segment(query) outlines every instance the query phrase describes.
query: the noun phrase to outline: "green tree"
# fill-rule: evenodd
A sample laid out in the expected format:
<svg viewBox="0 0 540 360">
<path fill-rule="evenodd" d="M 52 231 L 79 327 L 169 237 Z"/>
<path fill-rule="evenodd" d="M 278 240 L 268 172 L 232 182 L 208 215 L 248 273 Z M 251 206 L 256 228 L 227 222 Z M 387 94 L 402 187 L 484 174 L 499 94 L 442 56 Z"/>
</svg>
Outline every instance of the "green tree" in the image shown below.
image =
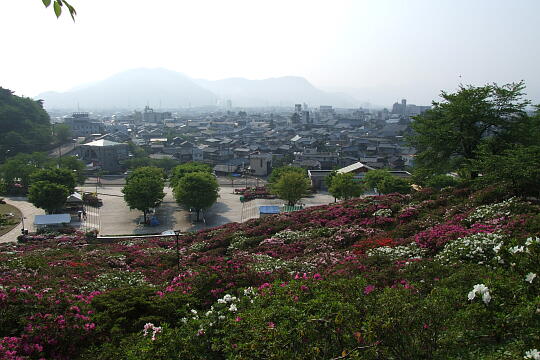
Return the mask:
<svg viewBox="0 0 540 360">
<path fill-rule="evenodd" d="M 461 86 L 456 93 L 441 92 L 442 102 L 433 102 L 433 108 L 421 115 L 417 116 L 411 125 L 415 133 L 408 138 L 411 145 L 417 149 L 416 166 L 428 169 L 428 173 L 443 173 L 469 167 L 472 161 L 477 159 L 478 150 L 483 143 L 495 142 L 499 139 L 506 138 L 527 121 L 527 115 L 524 108 L 531 102 L 523 99 L 524 82 L 519 82 L 500 86 L 496 84 L 479 87 L 469 86 Z M 474 178 L 474 170 L 470 173 Z"/>
<path fill-rule="evenodd" d="M 332 185 L 332 183 L 336 175 L 338 174 L 336 170 L 334 170 L 330 172 L 331 173 L 327 175 L 324 180 L 327 188 L 328 188 L 329 190 Z"/>
<path fill-rule="evenodd" d="M 48 114 L 43 108 L 41 102 L 28 98 L 16 96 L 12 91 L 0 87 L 0 162 L 4 161 L 7 157 L 12 157 L 20 153 L 28 153 L 49 148 L 52 141 L 50 118 Z"/>
<path fill-rule="evenodd" d="M 59 123 L 61 124 L 54 124 L 53 129 L 53 134 L 55 138 L 55 141 L 59 144 L 64 144 L 70 142 L 71 142 L 72 136 L 71 128 L 66 124 L 65 124 Z"/>
<path fill-rule="evenodd" d="M 392 177 L 392 175 L 389 171 L 385 170 L 371 170 L 366 173 L 364 180 L 367 185 L 370 189 L 375 189 L 376 187 L 380 193 L 380 184 L 383 180 L 388 179 Z"/>
<path fill-rule="evenodd" d="M 511 149 L 507 149 L 501 155 L 485 154 L 477 161 L 477 165 L 482 175 L 476 180 L 485 185 L 501 183 L 506 185 L 515 193 L 521 195 L 529 195 L 540 196 L 540 146 L 530 146 L 516 145 Z"/>
<path fill-rule="evenodd" d="M 25 194 L 30 183 L 30 179 L 32 174 L 40 169 L 49 165 L 50 160 L 45 153 L 37 153 L 27 154 L 21 153 L 6 160 L 5 163 L 0 166 L 0 174 L 6 185 L 8 192 L 14 192 L 16 189 Z"/>
<path fill-rule="evenodd" d="M 277 158 L 274 160 L 272 162 L 275 169 L 280 167 L 289 166 L 294 160 L 294 155 L 292 154 L 286 154 L 281 157 Z"/>
<path fill-rule="evenodd" d="M 329 191 L 334 198 L 346 200 L 355 197 L 359 197 L 364 191 L 364 186 L 360 183 L 354 179 L 354 175 L 350 173 L 348 174 L 336 174 L 333 178 L 329 187 Z"/>
<path fill-rule="evenodd" d="M 155 159 L 147 157 L 136 157 L 126 161 L 125 164 L 128 168 L 132 170 L 137 168 L 150 166 L 159 168 L 163 169 L 167 173 L 171 171 L 175 167 L 179 165 L 179 161 L 175 159 Z"/>
<path fill-rule="evenodd" d="M 437 174 L 430 177 L 426 180 L 426 185 L 435 189 L 439 190 L 448 187 L 453 187 L 457 185 L 459 183 L 457 179 L 451 176 L 443 174 Z"/>
<path fill-rule="evenodd" d="M 138 158 L 148 158 L 148 154 L 147 153 L 142 147 L 137 145 L 131 141 L 129 141 L 127 142 L 128 146 L 128 149 L 131 154 L 133 157 Z"/>
<path fill-rule="evenodd" d="M 131 209 L 137 209 L 143 212 L 144 220 L 145 224 L 147 221 L 147 215 L 150 208 L 157 207 L 162 201 L 165 195 L 164 191 L 163 191 L 165 183 L 162 169 L 150 167 L 143 167 L 135 170 L 126 180 L 126 184 L 122 190 L 126 202 Z"/>
<path fill-rule="evenodd" d="M 382 179 L 378 184 L 378 191 L 383 194 L 396 193 L 407 194 L 411 192 L 412 188 L 409 182 L 405 179 L 394 176 L 390 176 L 390 177 Z"/>
<path fill-rule="evenodd" d="M 296 172 L 286 172 L 281 175 L 276 183 L 272 185 L 272 192 L 282 199 L 287 201 L 289 206 L 293 206 L 302 198 L 306 196 L 310 193 L 310 188 L 311 184 L 307 176 L 303 174 Z"/>
<path fill-rule="evenodd" d="M 61 209 L 64 205 L 70 193 L 68 189 L 63 185 L 47 181 L 36 181 L 38 182 L 33 182 L 29 189 L 28 196 L 28 201 L 37 207 L 43 209 L 48 213 L 53 213 Z"/>
<path fill-rule="evenodd" d="M 277 167 L 273 169 L 268 179 L 268 181 L 271 185 L 276 183 L 283 174 L 292 172 L 297 173 L 304 176 L 307 176 L 307 171 L 304 169 L 299 167 L 289 166 L 284 166 L 280 167 Z"/>
<path fill-rule="evenodd" d="M 70 195 L 74 192 L 77 180 L 76 176 L 71 170 L 63 168 L 53 168 L 51 169 L 42 169 L 38 170 L 31 175 L 31 183 L 44 181 L 57 184 L 62 185 L 68 190 Z"/>
<path fill-rule="evenodd" d="M 69 170 L 73 172 L 77 180 L 77 184 L 83 185 L 86 178 L 84 174 L 85 166 L 84 162 L 80 160 L 74 156 L 64 156 L 59 158 L 57 163 L 60 168 L 64 168 Z"/>
<path fill-rule="evenodd" d="M 197 214 L 197 221 L 199 221 L 200 210 L 208 208 L 214 204 L 219 196 L 219 186 L 215 177 L 211 174 L 207 172 L 190 172 L 182 176 L 174 188 L 174 193 L 177 203 L 189 209 L 195 209 Z"/>
<path fill-rule="evenodd" d="M 185 175 L 196 172 L 202 172 L 212 174 L 212 168 L 207 164 L 202 163 L 198 162 L 189 162 L 177 166 L 173 168 L 170 178 L 171 187 L 176 188 L 178 183 Z"/>
</svg>

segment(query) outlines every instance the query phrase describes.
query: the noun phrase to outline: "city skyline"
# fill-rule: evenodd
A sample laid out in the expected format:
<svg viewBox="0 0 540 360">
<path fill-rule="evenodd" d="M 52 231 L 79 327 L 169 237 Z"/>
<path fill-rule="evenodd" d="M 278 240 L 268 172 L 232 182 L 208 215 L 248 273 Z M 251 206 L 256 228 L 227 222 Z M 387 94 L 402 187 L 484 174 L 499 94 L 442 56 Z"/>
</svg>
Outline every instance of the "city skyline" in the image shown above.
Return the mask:
<svg viewBox="0 0 540 360">
<path fill-rule="evenodd" d="M 525 80 L 527 96 L 535 103 L 540 102 L 540 83 L 535 64 L 540 54 L 540 50 L 533 46 L 539 27 L 534 18 L 540 8 L 540 4 L 534 1 L 507 2 L 503 1 L 447 1 L 434 3 L 429 1 L 338 1 L 329 6 L 325 2 L 297 1 L 293 3 L 236 1 L 232 2 L 202 1 L 195 3 L 165 1 L 121 1 L 109 2 L 97 0 L 92 3 L 73 1 L 78 13 L 75 24 L 66 13 L 57 20 L 50 9 L 45 9 L 40 2 L 19 2 L 10 4 L 8 11 L 0 13 L 0 28 L 13 36 L 6 37 L 4 46 L 11 54 L 0 59 L 0 86 L 14 90 L 18 95 L 33 96 L 45 91 L 63 91 L 88 83 L 101 80 L 121 71 L 142 67 L 162 67 L 183 73 L 191 77 L 215 80 L 236 77 L 259 79 L 286 76 L 302 76 L 321 90 L 346 92 L 362 102 L 387 106 L 405 97 L 412 103 L 428 104 L 437 99 L 441 90 L 453 91 L 461 84 L 481 85 L 493 82 L 500 84 Z"/>
</svg>

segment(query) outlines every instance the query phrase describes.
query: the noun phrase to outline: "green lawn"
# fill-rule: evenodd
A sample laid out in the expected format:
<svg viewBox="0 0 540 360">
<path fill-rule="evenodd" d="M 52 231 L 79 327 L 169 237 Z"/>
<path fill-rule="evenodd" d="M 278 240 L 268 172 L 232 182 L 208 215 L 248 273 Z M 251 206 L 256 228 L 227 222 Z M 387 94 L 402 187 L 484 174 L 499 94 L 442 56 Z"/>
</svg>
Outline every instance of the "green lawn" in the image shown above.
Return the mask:
<svg viewBox="0 0 540 360">
<path fill-rule="evenodd" d="M 1 236 L 7 233 L 20 223 L 21 221 L 22 214 L 19 209 L 11 205 L 7 204 L 0 204 L 0 236 Z M 6 215 L 11 213 L 15 215 L 12 218 Z"/>
</svg>

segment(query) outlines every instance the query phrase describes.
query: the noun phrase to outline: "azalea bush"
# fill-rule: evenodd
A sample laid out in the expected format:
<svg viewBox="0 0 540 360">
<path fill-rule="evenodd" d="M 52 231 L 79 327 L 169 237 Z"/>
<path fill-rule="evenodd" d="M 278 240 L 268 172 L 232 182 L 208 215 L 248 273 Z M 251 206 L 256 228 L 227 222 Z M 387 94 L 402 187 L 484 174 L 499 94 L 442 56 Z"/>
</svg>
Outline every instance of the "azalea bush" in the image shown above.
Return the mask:
<svg viewBox="0 0 540 360">
<path fill-rule="evenodd" d="M 506 197 L 494 188 L 478 192 L 462 187 L 441 190 L 425 189 L 408 195 L 392 194 L 350 200 L 245 222 L 229 224 L 183 235 L 177 253 L 175 237 L 122 239 L 101 244 L 92 233 L 46 234 L 21 237 L 20 243 L 0 244 L 0 359 L 262 359 L 328 359 L 341 357 L 355 359 L 518 359 L 534 355 L 534 349 L 540 349 L 540 217 L 540 206 L 533 200 Z"/>
</svg>

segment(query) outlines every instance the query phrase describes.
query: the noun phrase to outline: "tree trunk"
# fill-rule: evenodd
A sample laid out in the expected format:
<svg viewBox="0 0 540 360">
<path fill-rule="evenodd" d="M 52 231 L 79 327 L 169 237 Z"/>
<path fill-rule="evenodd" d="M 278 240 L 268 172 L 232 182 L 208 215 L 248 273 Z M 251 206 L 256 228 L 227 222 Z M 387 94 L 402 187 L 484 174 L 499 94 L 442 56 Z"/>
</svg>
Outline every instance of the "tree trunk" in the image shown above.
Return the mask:
<svg viewBox="0 0 540 360">
<path fill-rule="evenodd" d="M 200 209 L 197 209 L 197 222 L 199 222 L 199 219 Z"/>
<path fill-rule="evenodd" d="M 144 224 L 147 224 L 147 211 L 145 210 L 143 210 L 144 220 Z"/>
</svg>

